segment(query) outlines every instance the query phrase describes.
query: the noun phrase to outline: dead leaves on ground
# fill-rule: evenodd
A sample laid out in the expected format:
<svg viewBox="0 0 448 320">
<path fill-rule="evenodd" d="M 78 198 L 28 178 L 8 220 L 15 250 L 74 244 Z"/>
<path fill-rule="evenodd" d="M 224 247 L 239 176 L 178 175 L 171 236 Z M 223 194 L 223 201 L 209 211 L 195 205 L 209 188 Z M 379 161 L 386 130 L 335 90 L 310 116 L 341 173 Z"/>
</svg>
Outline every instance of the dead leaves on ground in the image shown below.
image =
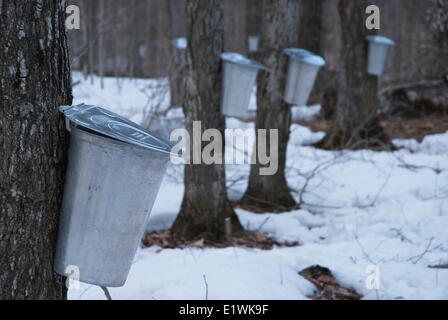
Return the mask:
<svg viewBox="0 0 448 320">
<path fill-rule="evenodd" d="M 335 279 L 332 273 L 328 268 L 317 265 L 306 268 L 299 272 L 300 275 L 311 282 L 316 286 L 317 290 L 313 295 L 308 298 L 315 300 L 358 300 L 362 298 L 362 295 L 351 289 L 346 288 L 341 286 Z"/>
<path fill-rule="evenodd" d="M 199 248 L 215 248 L 238 247 L 255 248 L 265 250 L 271 250 L 274 246 L 281 247 L 292 247 L 301 245 L 297 242 L 279 242 L 272 238 L 260 232 L 247 232 L 244 236 L 230 239 L 229 241 L 217 243 L 204 239 L 199 239 L 195 241 L 188 241 L 171 233 L 169 229 L 163 231 L 146 233 L 142 240 L 143 247 L 157 246 L 161 248 L 156 253 L 160 253 L 163 249 L 190 248 L 194 247 Z M 329 269 L 318 265 L 307 268 L 299 272 L 300 275 L 314 284 L 317 290 L 310 298 L 314 300 L 359 300 L 363 296 L 352 289 L 345 288 L 337 282 Z"/>
<path fill-rule="evenodd" d="M 274 246 L 281 247 L 292 247 L 299 246 L 299 242 L 280 242 L 260 232 L 246 232 L 243 236 L 232 238 L 228 241 L 222 242 L 215 242 L 204 239 L 199 239 L 195 241 L 188 241 L 171 233 L 169 229 L 163 231 L 146 233 L 142 240 L 143 247 L 158 246 L 164 249 L 169 249 L 193 247 L 202 248 L 215 248 L 238 247 L 255 248 L 265 250 L 271 250 Z"/>
<path fill-rule="evenodd" d="M 448 131 L 448 116 L 436 115 L 431 115 L 426 117 L 414 119 L 405 119 L 399 118 L 393 119 L 389 119 L 381 121 L 381 125 L 391 139 L 409 139 L 413 138 L 420 142 L 428 135 L 439 134 Z M 317 120 L 313 121 L 298 121 L 294 123 L 309 127 L 312 131 L 317 132 L 321 131 L 328 132 L 331 125 L 330 121 L 322 120 Z"/>
</svg>

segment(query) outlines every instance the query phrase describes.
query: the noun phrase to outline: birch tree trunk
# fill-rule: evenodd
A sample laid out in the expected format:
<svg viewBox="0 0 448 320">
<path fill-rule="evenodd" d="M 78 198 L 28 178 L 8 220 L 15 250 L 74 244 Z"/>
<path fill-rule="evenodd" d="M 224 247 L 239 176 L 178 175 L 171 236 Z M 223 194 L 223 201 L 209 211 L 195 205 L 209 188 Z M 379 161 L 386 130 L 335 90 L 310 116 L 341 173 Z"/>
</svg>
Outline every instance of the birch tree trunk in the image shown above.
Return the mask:
<svg viewBox="0 0 448 320">
<path fill-rule="evenodd" d="M 0 299 L 63 299 L 67 296 L 63 278 L 53 272 L 53 263 L 66 163 L 67 136 L 62 115 L 58 111 L 58 106 L 71 103 L 70 71 L 65 31 L 65 1 L 49 0 L 41 1 L 17 0 L 0 2 L 0 200 Z"/>
<path fill-rule="evenodd" d="M 258 82 L 257 100 L 258 104 L 256 123 L 256 129 L 278 129 L 278 172 L 271 176 L 259 176 L 260 164 L 251 165 L 248 189 L 240 202 L 242 207 L 255 212 L 281 212 L 291 210 L 297 207 L 296 203 L 290 192 L 285 175 L 287 145 L 289 140 L 291 116 L 290 106 L 282 100 L 286 79 L 288 60 L 287 56 L 281 51 L 286 48 L 298 46 L 299 0 L 281 0 L 277 1 L 263 0 L 263 7 L 261 43 L 259 57 L 260 61 L 269 68 L 269 72 L 264 72 L 259 75 Z M 271 150 L 269 144 L 267 149 Z"/>
<path fill-rule="evenodd" d="M 189 68 L 183 106 L 186 119 L 186 128 L 191 136 L 193 131 L 193 121 L 201 121 L 202 131 L 213 128 L 219 130 L 224 138 L 225 120 L 220 111 L 221 75 L 221 68 L 220 55 L 223 49 L 224 38 L 223 21 L 223 0 L 190 0 L 187 5 L 187 14 L 189 19 L 187 59 Z M 226 236 L 225 228 L 226 224 L 226 219 L 230 219 L 233 236 L 242 231 L 242 227 L 227 197 L 224 165 L 207 165 L 202 163 L 186 165 L 184 179 L 185 187 L 184 196 L 180 212 L 172 227 L 172 232 L 188 239 L 203 238 L 214 240 L 224 240 Z"/>
<path fill-rule="evenodd" d="M 389 149 L 393 148 L 391 141 L 381 126 L 378 114 L 379 101 L 378 96 L 378 77 L 367 74 L 368 52 L 368 41 L 364 38 L 373 32 L 368 30 L 365 25 L 366 17 L 365 10 L 371 1 L 363 0 L 356 1 L 348 0 L 339 0 L 338 11 L 341 19 L 342 41 L 343 45 L 341 51 L 341 74 L 334 120 L 329 133 L 318 146 L 330 149 L 363 149 L 367 148 L 376 149 Z"/>
</svg>

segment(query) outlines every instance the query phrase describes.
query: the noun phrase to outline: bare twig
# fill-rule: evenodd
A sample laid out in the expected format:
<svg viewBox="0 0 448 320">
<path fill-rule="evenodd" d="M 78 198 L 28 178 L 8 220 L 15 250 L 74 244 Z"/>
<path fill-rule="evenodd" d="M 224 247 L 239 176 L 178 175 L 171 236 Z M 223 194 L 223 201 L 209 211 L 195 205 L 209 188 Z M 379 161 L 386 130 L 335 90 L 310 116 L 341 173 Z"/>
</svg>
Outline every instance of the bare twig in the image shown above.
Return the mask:
<svg viewBox="0 0 448 320">
<path fill-rule="evenodd" d="M 231 219 L 232 218 L 229 217 L 225 218 L 225 236 L 227 241 L 229 241 L 231 239 L 232 235 L 232 226 Z"/>
<path fill-rule="evenodd" d="M 208 285 L 207 280 L 205 274 L 203 274 L 203 277 L 206 291 L 205 296 L 205 300 L 208 300 Z"/>
<path fill-rule="evenodd" d="M 267 217 L 260 225 L 257 229 L 256 232 L 260 232 L 260 231 L 265 224 L 269 221 L 271 217 Z"/>
<path fill-rule="evenodd" d="M 382 185 L 381 186 L 371 203 L 366 205 L 360 205 L 356 207 L 360 208 L 367 208 L 375 206 L 375 205 L 384 189 L 387 185 L 391 177 L 394 167 L 392 166 L 390 171 L 386 179 Z"/>
<path fill-rule="evenodd" d="M 103 291 L 107 299 L 108 300 L 112 300 L 112 298 L 107 287 L 101 286 L 100 287 Z"/>
<path fill-rule="evenodd" d="M 409 258 L 408 261 L 411 261 L 413 259 L 417 259 L 413 262 L 411 263 L 416 264 L 424 257 L 424 256 L 427 253 L 431 251 L 430 247 L 434 239 L 434 237 L 431 237 L 427 246 L 423 252 L 420 255 Z"/>
<path fill-rule="evenodd" d="M 441 265 L 429 265 L 428 268 L 437 269 L 448 269 L 448 264 L 445 264 Z"/>
<path fill-rule="evenodd" d="M 378 263 L 373 261 L 370 257 L 369 255 L 364 248 L 359 239 L 357 235 L 355 234 L 354 233 L 354 237 L 357 243 L 366 259 L 374 265 L 378 265 Z"/>
<path fill-rule="evenodd" d="M 403 234 L 400 229 L 396 228 L 392 228 L 389 230 L 396 232 L 398 236 L 399 236 L 401 241 L 406 241 L 412 244 L 414 244 L 414 242 L 405 236 Z"/>
</svg>

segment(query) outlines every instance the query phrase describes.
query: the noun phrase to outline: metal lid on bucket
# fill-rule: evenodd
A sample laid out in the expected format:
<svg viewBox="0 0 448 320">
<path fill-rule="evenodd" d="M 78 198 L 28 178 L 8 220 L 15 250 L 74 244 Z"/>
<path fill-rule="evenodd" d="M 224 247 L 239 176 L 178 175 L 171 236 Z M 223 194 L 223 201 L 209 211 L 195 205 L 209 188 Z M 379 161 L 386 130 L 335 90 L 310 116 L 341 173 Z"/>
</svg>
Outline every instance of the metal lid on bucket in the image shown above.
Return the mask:
<svg viewBox="0 0 448 320">
<path fill-rule="evenodd" d="M 287 48 L 289 49 L 284 49 L 283 52 L 287 55 L 294 58 L 299 58 L 306 55 L 313 55 L 313 53 L 307 50 L 298 48 Z"/>
<path fill-rule="evenodd" d="M 285 54 L 292 58 L 304 63 L 321 67 L 322 66 L 324 66 L 326 62 L 324 58 L 307 50 L 298 48 L 288 48 L 283 51 Z"/>
<path fill-rule="evenodd" d="M 180 38 L 176 38 L 172 40 L 171 39 L 171 43 L 175 48 L 180 49 L 187 49 L 188 45 L 188 41 L 187 38 L 183 37 L 178 37 Z"/>
<path fill-rule="evenodd" d="M 168 141 L 151 133 L 150 131 L 119 115 L 103 108 L 96 106 L 82 104 L 74 106 L 62 106 L 59 108 L 64 114 L 67 119 L 77 125 L 91 130 L 98 133 L 118 140 L 124 142 L 148 149 L 164 153 L 171 154 L 172 144 Z"/>
<path fill-rule="evenodd" d="M 241 54 L 232 52 L 221 53 L 221 59 L 227 62 L 258 69 L 267 69 L 265 66 L 253 60 L 252 60 Z"/>
<path fill-rule="evenodd" d="M 374 36 L 367 36 L 366 38 L 368 41 L 380 44 L 388 45 L 392 46 L 396 45 L 396 42 L 386 37 L 377 35 L 372 35 Z"/>
</svg>

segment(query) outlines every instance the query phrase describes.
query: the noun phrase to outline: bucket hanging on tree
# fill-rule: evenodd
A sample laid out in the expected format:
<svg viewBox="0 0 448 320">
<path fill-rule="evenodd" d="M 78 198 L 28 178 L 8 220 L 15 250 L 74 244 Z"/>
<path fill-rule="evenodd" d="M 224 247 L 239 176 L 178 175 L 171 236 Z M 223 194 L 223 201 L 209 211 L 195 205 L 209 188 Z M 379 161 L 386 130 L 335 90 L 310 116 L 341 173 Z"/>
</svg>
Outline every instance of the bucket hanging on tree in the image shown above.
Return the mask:
<svg viewBox="0 0 448 320">
<path fill-rule="evenodd" d="M 285 49 L 283 52 L 289 56 L 289 60 L 288 71 L 284 95 L 284 100 L 288 103 L 294 105 L 306 105 L 307 103 L 316 79 L 318 73 L 321 67 L 325 65 L 325 60 L 321 57 L 309 51 L 302 49 L 293 48 L 289 49 Z"/>
<path fill-rule="evenodd" d="M 369 41 L 368 71 L 369 74 L 374 75 L 379 75 L 383 74 L 387 60 L 391 47 L 397 44 L 392 40 L 388 38 L 381 36 L 369 36 L 365 38 Z"/>
<path fill-rule="evenodd" d="M 171 143 L 154 135 L 149 131 L 126 119 L 105 109 L 95 106 L 79 105 L 71 107 L 60 107 L 66 118 L 71 137 L 68 163 L 54 268 L 60 275 L 69 276 L 75 271 L 79 281 L 101 286 L 121 287 L 125 282 L 136 251 L 144 232 L 152 208 L 159 190 L 171 153 Z"/>
<path fill-rule="evenodd" d="M 246 118 L 249 114 L 248 110 L 250 99 L 255 85 L 258 72 L 261 69 L 266 69 L 263 65 L 237 53 L 224 53 L 220 56 L 223 61 L 223 72 L 222 93 L 221 110 L 224 115 L 233 117 Z"/>
</svg>

